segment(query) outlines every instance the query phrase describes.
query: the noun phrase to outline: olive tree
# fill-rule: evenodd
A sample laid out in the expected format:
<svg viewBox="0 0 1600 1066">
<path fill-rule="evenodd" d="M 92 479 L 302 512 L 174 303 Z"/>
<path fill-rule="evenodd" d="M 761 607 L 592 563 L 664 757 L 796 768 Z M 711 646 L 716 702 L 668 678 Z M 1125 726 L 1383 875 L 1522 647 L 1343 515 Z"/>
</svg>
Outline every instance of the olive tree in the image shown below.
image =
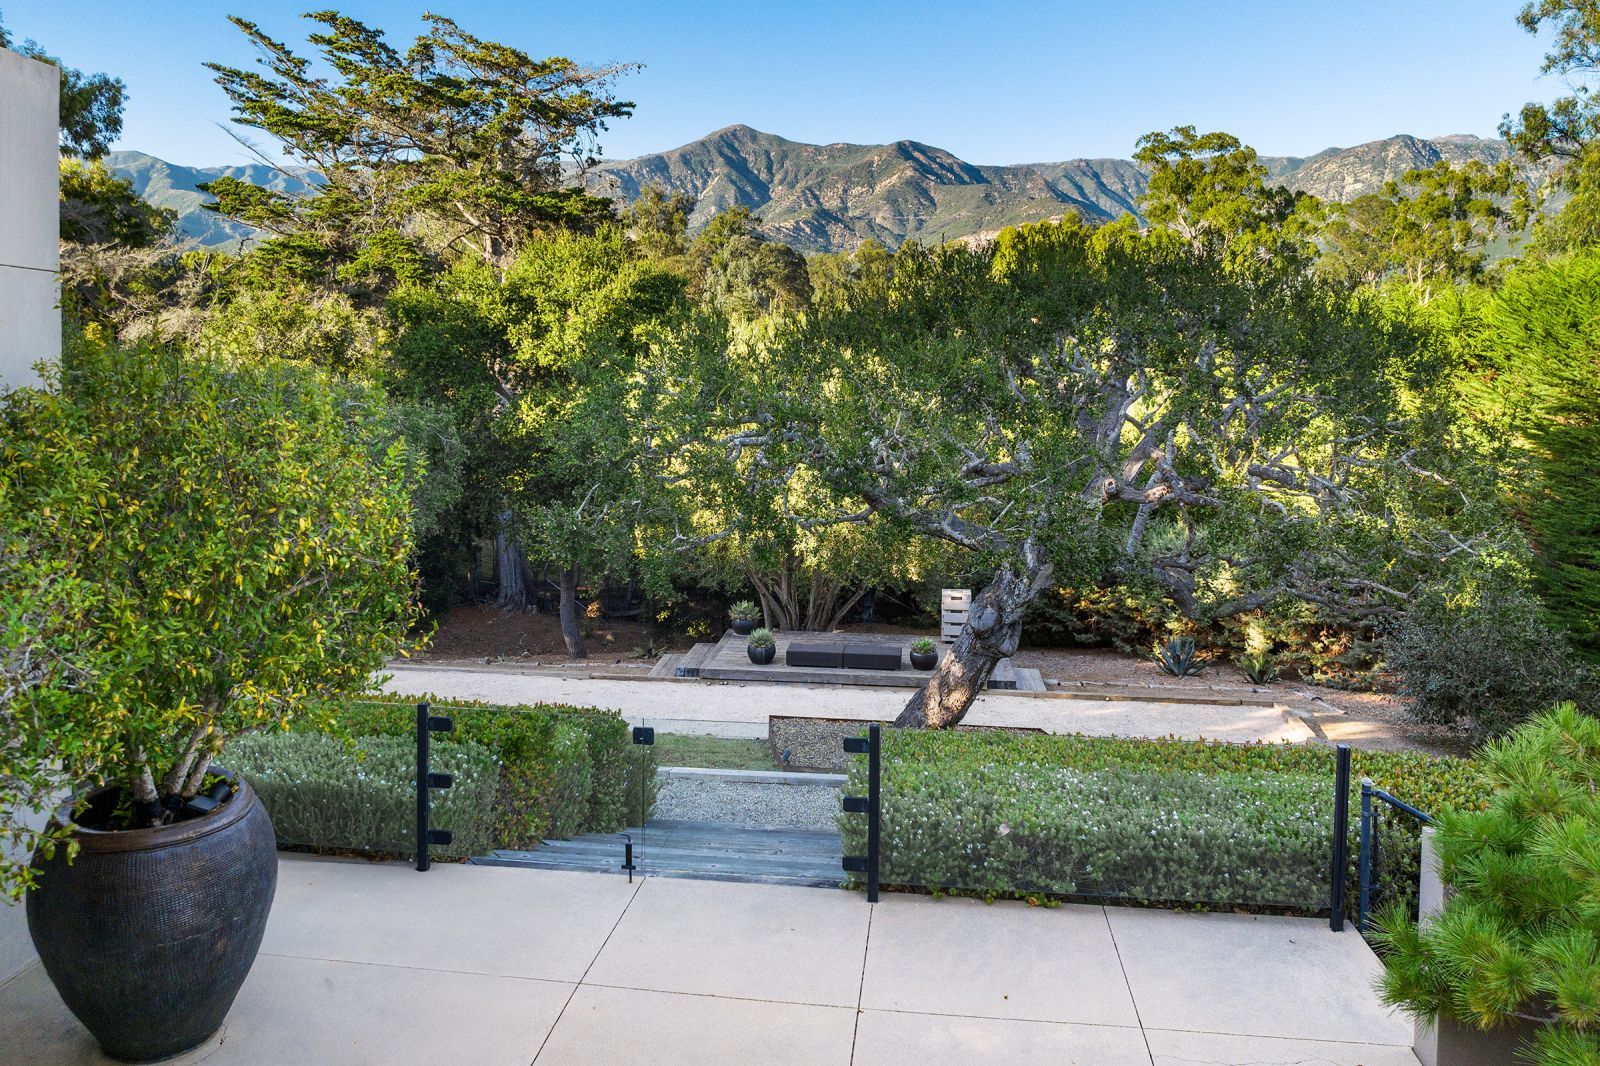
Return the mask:
<svg viewBox="0 0 1600 1066">
<path fill-rule="evenodd" d="M 390 657 L 403 651 L 414 614 L 409 517 L 399 446 L 375 456 L 363 434 L 369 423 L 340 409 L 340 392 L 307 373 L 282 367 L 230 367 L 159 348 L 125 349 L 83 342 L 67 353 L 57 386 L 46 392 L 18 391 L 0 401 L 9 555 L 4 569 L 8 665 L 29 648 L 62 648 L 62 619 L 72 618 L 75 635 L 60 669 L 37 672 L 25 687 L 9 686 L 7 715 L 18 728 L 6 746 L 5 800 L 37 798 L 46 773 L 113 783 L 130 799 L 127 828 L 161 824 L 200 790 L 226 740 L 248 732 L 285 728 L 291 719 L 329 720 L 348 694 L 364 690 Z M 38 562 L 47 556 L 70 565 L 71 597 L 51 622 L 49 599 L 67 575 Z"/>
</svg>

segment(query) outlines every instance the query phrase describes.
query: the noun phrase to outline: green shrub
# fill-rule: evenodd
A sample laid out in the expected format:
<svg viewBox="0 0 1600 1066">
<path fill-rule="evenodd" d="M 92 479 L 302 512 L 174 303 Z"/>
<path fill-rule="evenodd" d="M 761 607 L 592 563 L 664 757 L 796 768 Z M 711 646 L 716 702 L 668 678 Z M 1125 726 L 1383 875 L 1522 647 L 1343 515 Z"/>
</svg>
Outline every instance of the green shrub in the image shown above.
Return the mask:
<svg viewBox="0 0 1600 1066">
<path fill-rule="evenodd" d="M 555 774 L 548 805 L 550 823 L 546 835 L 558 839 L 569 838 L 583 832 L 589 813 L 593 773 L 593 765 L 588 752 L 588 733 L 570 722 L 557 721 L 553 747 Z"/>
<path fill-rule="evenodd" d="M 1386 637 L 1388 664 L 1401 677 L 1400 693 L 1410 699 L 1409 712 L 1421 721 L 1461 728 L 1482 739 L 1499 734 L 1563 700 L 1590 703 L 1600 697 L 1600 683 L 1594 670 L 1578 660 L 1566 638 L 1547 623 L 1541 603 L 1515 574 L 1495 570 L 1462 572 L 1424 593 Z"/>
<path fill-rule="evenodd" d="M 433 702 L 434 712 L 453 717 L 456 741 L 479 743 L 495 752 L 502 776 L 496 838 L 498 848 L 535 847 L 541 839 L 583 832 L 613 832 L 647 817 L 655 800 L 655 764 L 650 748 L 633 746 L 628 724 L 615 712 L 561 705 L 500 706 L 466 701 Z M 339 718 L 340 730 L 347 735 L 415 736 L 415 700 L 381 697 L 351 703 Z M 574 790 L 584 788 L 581 814 Z"/>
<path fill-rule="evenodd" d="M 1566 704 L 1527 723 L 1483 752 L 1480 759 L 1495 792 L 1487 810 L 1442 812 L 1436 840 L 1442 877 L 1452 890 L 1441 911 L 1421 929 L 1402 912 L 1389 910 L 1380 915 L 1377 942 L 1387 964 L 1382 989 L 1386 1001 L 1428 1021 L 1444 1013 L 1465 1026 L 1489 1029 L 1526 1017 L 1549 1023 L 1526 1053 L 1539 1066 L 1600 1062 L 1600 797 L 1600 722 Z"/>
<path fill-rule="evenodd" d="M 1227 905 L 1271 905 L 1313 910 L 1325 905 L 1334 757 L 1327 748 L 972 732 L 894 731 L 883 735 L 883 873 L 884 881 L 997 894 L 1049 893 Z M 1488 791 L 1468 762 L 1418 753 L 1353 751 L 1352 812 L 1361 776 L 1424 810 L 1484 804 Z M 1416 833 L 1385 816 L 1385 843 L 1399 883 L 1416 881 Z M 847 853 L 860 853 L 866 825 L 859 816 L 841 816 Z M 848 792 L 865 788 L 864 759 L 852 759 Z"/>
<path fill-rule="evenodd" d="M 281 844 L 402 854 L 415 853 L 415 743 L 403 738 L 375 736 L 358 738 L 354 745 L 330 736 L 313 733 L 244 734 L 227 741 L 222 764 L 246 778 L 264 803 Z M 433 824 L 453 832 L 451 845 L 435 845 L 434 855 L 471 856 L 493 849 L 498 775 L 494 754 L 482 744 L 435 742 L 431 762 L 436 771 L 454 774 L 454 786 L 432 793 Z"/>
</svg>

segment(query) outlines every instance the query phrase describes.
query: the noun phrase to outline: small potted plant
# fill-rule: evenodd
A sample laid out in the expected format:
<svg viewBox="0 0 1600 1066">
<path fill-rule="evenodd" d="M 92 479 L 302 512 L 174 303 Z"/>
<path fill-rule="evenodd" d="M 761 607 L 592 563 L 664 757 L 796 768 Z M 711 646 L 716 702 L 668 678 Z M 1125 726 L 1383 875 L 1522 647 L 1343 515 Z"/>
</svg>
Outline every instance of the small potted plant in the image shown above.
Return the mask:
<svg viewBox="0 0 1600 1066">
<path fill-rule="evenodd" d="M 755 629 L 757 621 L 761 618 L 761 612 L 758 606 L 749 600 L 742 600 L 734 603 L 730 610 L 733 631 L 739 635 L 750 636 Z"/>
<path fill-rule="evenodd" d="M 911 642 L 909 655 L 911 664 L 916 670 L 930 670 L 936 665 L 938 657 L 934 641 L 926 637 L 921 637 Z"/>
<path fill-rule="evenodd" d="M 768 665 L 774 661 L 776 650 L 775 639 L 771 631 L 765 628 L 759 628 L 750 633 L 747 645 L 747 653 L 751 662 L 758 665 Z"/>
</svg>

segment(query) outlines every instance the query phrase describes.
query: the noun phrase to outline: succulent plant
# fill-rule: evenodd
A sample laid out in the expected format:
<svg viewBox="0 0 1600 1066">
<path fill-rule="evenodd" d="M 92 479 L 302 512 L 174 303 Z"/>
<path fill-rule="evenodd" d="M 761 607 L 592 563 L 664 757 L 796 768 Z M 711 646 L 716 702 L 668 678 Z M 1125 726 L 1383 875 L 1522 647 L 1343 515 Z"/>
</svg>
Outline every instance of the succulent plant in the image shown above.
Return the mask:
<svg viewBox="0 0 1600 1066">
<path fill-rule="evenodd" d="M 734 619 L 743 620 L 754 620 L 761 616 L 760 608 L 750 600 L 741 600 L 736 602 L 730 607 L 730 614 Z"/>
<path fill-rule="evenodd" d="M 1196 652 L 1194 640 L 1188 637 L 1172 637 L 1154 648 L 1154 658 L 1163 671 L 1175 677 L 1185 677 L 1197 675 L 1204 669 L 1204 661 Z"/>
<path fill-rule="evenodd" d="M 1278 679 L 1279 669 L 1273 657 L 1265 650 L 1247 651 L 1238 660 L 1238 665 L 1245 675 L 1252 683 L 1261 685 L 1270 684 Z"/>
<path fill-rule="evenodd" d="M 775 646 L 775 640 L 773 633 L 768 628 L 757 628 L 748 636 L 748 646 L 758 648 Z"/>
<path fill-rule="evenodd" d="M 935 651 L 935 643 L 931 638 L 923 637 L 919 637 L 911 642 L 909 651 L 920 654 L 928 654 Z"/>
</svg>

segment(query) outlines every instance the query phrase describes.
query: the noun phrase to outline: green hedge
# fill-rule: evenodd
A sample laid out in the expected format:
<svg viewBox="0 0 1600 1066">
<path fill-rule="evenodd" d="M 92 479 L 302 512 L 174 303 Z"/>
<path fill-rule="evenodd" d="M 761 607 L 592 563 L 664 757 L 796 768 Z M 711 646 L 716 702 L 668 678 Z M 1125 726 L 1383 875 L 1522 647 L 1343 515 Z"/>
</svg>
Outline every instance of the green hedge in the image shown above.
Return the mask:
<svg viewBox="0 0 1600 1066">
<path fill-rule="evenodd" d="M 541 840 L 591 832 L 614 832 L 647 819 L 656 799 L 655 762 L 651 748 L 632 745 L 629 725 L 614 711 L 551 704 L 516 706 L 433 700 L 433 713 L 453 717 L 456 741 L 481 744 L 495 753 L 501 772 L 496 848 L 532 848 Z M 376 696 L 351 703 L 339 716 L 338 727 L 344 734 L 415 737 L 415 700 Z"/>
<path fill-rule="evenodd" d="M 246 734 L 229 741 L 221 761 L 225 767 L 247 778 L 271 816 L 279 844 L 411 855 L 415 850 L 415 745 L 405 738 L 374 736 L 357 738 L 354 744 L 319 733 Z M 434 793 L 434 823 L 453 832 L 452 844 L 434 847 L 433 855 L 472 856 L 492 849 L 499 773 L 494 754 L 481 744 L 438 743 L 433 750 L 432 765 L 439 771 L 454 774 L 454 787 Z"/>
<path fill-rule="evenodd" d="M 1311 910 L 1325 906 L 1332 817 L 1333 753 L 1326 748 L 965 732 L 887 730 L 883 735 L 882 877 L 885 882 L 999 895 L 1047 894 L 1203 904 L 1269 906 Z M 1353 752 L 1352 819 L 1358 808 L 1353 797 L 1362 776 L 1424 810 L 1483 806 L 1489 793 L 1469 763 L 1421 753 Z M 1416 832 L 1406 821 L 1384 816 L 1389 875 L 1396 884 L 1415 883 Z M 847 853 L 860 853 L 864 846 L 865 819 L 841 815 Z M 850 792 L 864 791 L 865 759 L 855 758 L 850 768 Z"/>
</svg>

